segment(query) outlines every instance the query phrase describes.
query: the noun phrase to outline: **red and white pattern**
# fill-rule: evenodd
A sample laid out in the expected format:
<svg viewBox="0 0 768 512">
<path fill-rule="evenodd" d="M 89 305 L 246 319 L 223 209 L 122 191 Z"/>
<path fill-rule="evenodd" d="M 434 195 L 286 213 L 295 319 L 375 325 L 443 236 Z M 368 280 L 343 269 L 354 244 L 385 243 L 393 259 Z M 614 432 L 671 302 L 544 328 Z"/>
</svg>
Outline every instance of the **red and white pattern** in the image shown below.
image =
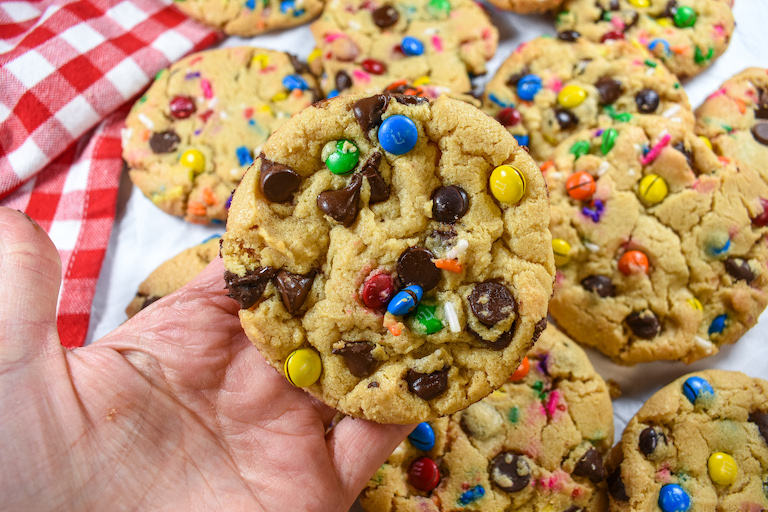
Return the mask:
<svg viewBox="0 0 768 512">
<path fill-rule="evenodd" d="M 62 256 L 63 270 L 58 323 L 63 345 L 71 347 L 82 345 L 87 332 L 92 300 L 112 227 L 122 164 L 120 133 L 130 103 L 158 71 L 188 53 L 212 45 L 219 35 L 189 19 L 168 2 L 159 0 L 44 0 L 40 1 L 8 1 L 0 3 L 0 185 L 0 205 L 24 210 L 48 232 Z"/>
</svg>

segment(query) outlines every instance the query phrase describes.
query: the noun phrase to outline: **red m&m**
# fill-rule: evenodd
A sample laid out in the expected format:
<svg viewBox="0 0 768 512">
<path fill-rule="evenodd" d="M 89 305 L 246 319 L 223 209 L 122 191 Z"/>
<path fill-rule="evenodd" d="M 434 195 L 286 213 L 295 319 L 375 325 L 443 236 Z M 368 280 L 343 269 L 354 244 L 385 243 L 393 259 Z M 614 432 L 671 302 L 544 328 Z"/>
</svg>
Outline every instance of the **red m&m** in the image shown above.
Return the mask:
<svg viewBox="0 0 768 512">
<path fill-rule="evenodd" d="M 425 456 L 415 459 L 411 464 L 408 471 L 408 479 L 410 484 L 417 489 L 423 491 L 431 491 L 437 486 L 440 480 L 439 470 L 436 463 L 430 458 Z"/>
</svg>

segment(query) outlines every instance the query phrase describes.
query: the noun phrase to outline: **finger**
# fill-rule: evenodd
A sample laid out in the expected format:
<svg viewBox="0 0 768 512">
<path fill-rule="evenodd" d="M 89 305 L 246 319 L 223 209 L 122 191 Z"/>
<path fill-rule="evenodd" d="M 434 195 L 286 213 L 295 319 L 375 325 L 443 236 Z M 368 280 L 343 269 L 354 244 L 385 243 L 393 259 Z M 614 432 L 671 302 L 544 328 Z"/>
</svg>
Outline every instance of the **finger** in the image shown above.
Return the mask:
<svg viewBox="0 0 768 512">
<path fill-rule="evenodd" d="M 61 278 L 61 262 L 56 248 L 43 229 L 22 212 L 0 206 L 0 293 L 0 365 L 28 359 L 41 351 L 44 344 L 58 342 L 56 323 L 56 307 Z"/>
<path fill-rule="evenodd" d="M 353 417 L 345 417 L 325 436 L 331 458 L 339 476 L 341 485 L 349 499 L 353 500 L 364 487 L 367 482 L 395 449 L 400 442 L 414 429 L 416 425 L 384 425 Z"/>
</svg>

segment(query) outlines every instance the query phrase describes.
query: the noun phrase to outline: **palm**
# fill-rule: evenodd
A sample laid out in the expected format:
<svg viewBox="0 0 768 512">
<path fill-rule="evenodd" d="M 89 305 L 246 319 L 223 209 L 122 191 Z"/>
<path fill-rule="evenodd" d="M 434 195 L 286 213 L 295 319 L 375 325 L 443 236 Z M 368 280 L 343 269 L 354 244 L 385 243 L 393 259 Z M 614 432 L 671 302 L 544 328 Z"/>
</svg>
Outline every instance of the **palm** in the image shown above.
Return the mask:
<svg viewBox="0 0 768 512">
<path fill-rule="evenodd" d="M 19 214 L 4 209 L 0 211 L 0 227 L 5 236 L 0 244 L 0 266 L 6 279 L 0 286 L 0 388 L 5 391 L 0 403 L 0 452 L 4 453 L 0 471 L 0 489 L 10 510 L 76 509 L 271 510 L 346 510 L 371 474 L 406 433 L 407 427 L 384 426 L 346 417 L 326 435 L 334 412 L 293 386 L 271 369 L 243 333 L 236 315 L 237 304 L 224 295 L 221 262 L 214 262 L 192 284 L 148 309 L 100 341 L 80 350 L 66 351 L 59 346 L 54 321 L 58 277 L 57 256 L 49 241 Z"/>
</svg>

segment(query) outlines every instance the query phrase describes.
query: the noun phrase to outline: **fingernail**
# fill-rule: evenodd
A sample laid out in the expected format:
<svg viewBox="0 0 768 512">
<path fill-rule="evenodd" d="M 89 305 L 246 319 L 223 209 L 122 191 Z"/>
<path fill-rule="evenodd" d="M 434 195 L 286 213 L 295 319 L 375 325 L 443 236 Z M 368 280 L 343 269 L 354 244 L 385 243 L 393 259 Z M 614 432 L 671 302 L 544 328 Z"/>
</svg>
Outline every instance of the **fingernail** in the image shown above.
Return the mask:
<svg viewBox="0 0 768 512">
<path fill-rule="evenodd" d="M 25 212 L 24 212 L 20 210 L 16 210 L 18 211 L 24 215 L 33 225 L 36 230 L 40 232 L 41 228 L 38 223 Z"/>
</svg>

